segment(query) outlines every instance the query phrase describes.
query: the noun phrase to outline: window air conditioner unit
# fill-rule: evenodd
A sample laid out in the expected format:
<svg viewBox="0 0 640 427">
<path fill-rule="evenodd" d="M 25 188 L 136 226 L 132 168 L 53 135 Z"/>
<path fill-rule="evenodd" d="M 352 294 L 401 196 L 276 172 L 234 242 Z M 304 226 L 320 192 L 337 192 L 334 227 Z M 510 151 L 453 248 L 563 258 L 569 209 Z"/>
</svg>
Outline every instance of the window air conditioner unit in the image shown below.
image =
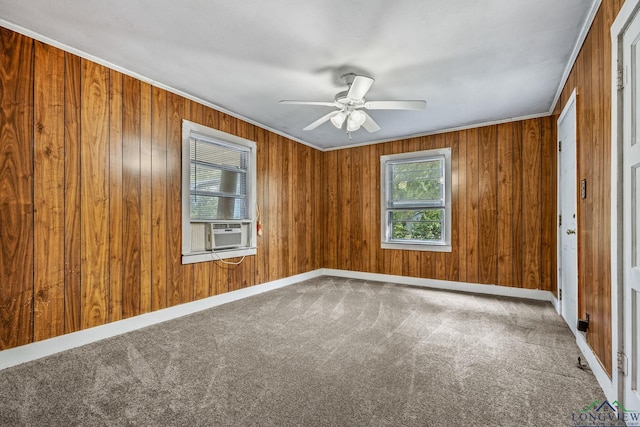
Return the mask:
<svg viewBox="0 0 640 427">
<path fill-rule="evenodd" d="M 205 228 L 205 246 L 206 250 L 215 250 L 229 249 L 247 246 L 247 237 L 248 225 L 238 221 L 236 222 L 214 223 L 208 223 Z"/>
</svg>

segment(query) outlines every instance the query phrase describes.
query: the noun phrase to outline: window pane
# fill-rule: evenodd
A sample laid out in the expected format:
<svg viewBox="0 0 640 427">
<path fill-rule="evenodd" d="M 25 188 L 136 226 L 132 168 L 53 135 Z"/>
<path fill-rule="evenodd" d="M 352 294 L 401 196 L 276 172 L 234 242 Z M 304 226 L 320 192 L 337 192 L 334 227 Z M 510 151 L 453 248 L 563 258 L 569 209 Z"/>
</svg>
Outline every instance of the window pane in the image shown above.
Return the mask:
<svg viewBox="0 0 640 427">
<path fill-rule="evenodd" d="M 191 205 L 190 214 L 191 220 L 238 219 L 248 219 L 247 198 L 247 170 L 249 162 L 249 152 L 210 142 L 191 138 L 190 147 L 190 199 Z"/>
<path fill-rule="evenodd" d="M 190 185 L 191 192 L 222 193 L 230 195 L 246 195 L 246 173 L 226 170 L 217 169 L 210 166 L 192 162 L 191 164 Z"/>
<path fill-rule="evenodd" d="M 225 166 L 238 169 L 246 169 L 247 160 L 249 153 L 246 151 L 236 150 L 229 147 L 195 139 L 192 139 L 190 150 L 190 156 L 191 160 L 197 159 L 202 162 L 208 163 L 214 165 Z"/>
<path fill-rule="evenodd" d="M 444 167 L 444 159 L 438 158 L 429 160 L 390 164 L 390 190 L 391 195 L 390 206 L 395 207 L 399 206 L 434 205 L 442 206 L 444 203 L 444 181 L 443 177 Z"/>
<path fill-rule="evenodd" d="M 247 203 L 246 199 L 228 197 L 201 195 L 196 195 L 192 194 L 190 197 L 191 205 L 191 220 L 207 220 L 230 219 L 244 219 L 248 218 Z"/>
<path fill-rule="evenodd" d="M 394 240 L 439 241 L 443 241 L 443 223 L 445 214 L 444 209 L 428 209 L 426 210 L 413 210 L 389 211 L 390 229 L 391 227 L 390 238 Z"/>
</svg>

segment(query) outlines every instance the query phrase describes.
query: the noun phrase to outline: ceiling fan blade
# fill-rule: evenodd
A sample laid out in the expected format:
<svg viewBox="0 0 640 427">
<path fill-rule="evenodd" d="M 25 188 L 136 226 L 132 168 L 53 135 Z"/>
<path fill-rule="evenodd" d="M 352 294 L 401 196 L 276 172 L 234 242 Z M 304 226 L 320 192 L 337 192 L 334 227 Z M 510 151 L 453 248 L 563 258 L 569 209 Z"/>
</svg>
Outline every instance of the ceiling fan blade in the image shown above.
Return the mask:
<svg viewBox="0 0 640 427">
<path fill-rule="evenodd" d="M 365 122 L 361 125 L 370 133 L 376 132 L 381 129 L 380 127 L 366 112 L 362 111 L 363 114 L 365 114 L 366 118 Z"/>
<path fill-rule="evenodd" d="M 381 109 L 390 110 L 418 110 L 425 109 L 426 105 L 426 101 L 422 100 L 392 100 L 388 101 L 368 101 L 364 104 L 364 108 L 371 110 Z"/>
<path fill-rule="evenodd" d="M 335 102 L 310 101 L 287 100 L 286 100 L 282 100 L 278 102 L 281 104 L 285 104 L 306 105 L 312 105 L 331 106 L 336 106 Z"/>
<path fill-rule="evenodd" d="M 320 118 L 304 128 L 305 131 L 312 130 L 331 119 L 331 118 L 341 112 L 339 111 L 341 110 L 337 110 L 329 113 Z"/>
<path fill-rule="evenodd" d="M 362 76 L 356 76 L 353 81 L 349 89 L 347 96 L 348 98 L 357 99 L 362 99 L 366 94 L 369 90 L 374 82 L 373 78 Z"/>
</svg>

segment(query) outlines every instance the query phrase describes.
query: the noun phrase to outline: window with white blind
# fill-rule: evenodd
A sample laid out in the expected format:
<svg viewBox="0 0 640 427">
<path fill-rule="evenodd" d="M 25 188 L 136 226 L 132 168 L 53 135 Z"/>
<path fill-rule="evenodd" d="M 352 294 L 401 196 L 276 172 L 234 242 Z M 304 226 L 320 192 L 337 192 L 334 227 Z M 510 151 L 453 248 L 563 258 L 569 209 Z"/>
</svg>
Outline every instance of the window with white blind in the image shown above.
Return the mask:
<svg viewBox="0 0 640 427">
<path fill-rule="evenodd" d="M 255 216 L 256 148 L 254 142 L 215 130 L 183 119 L 183 174 L 182 188 L 183 240 L 183 263 L 187 263 L 255 254 Z"/>
<path fill-rule="evenodd" d="M 451 152 L 450 148 L 381 156 L 381 243 L 383 248 L 434 251 L 451 251 Z"/>
</svg>

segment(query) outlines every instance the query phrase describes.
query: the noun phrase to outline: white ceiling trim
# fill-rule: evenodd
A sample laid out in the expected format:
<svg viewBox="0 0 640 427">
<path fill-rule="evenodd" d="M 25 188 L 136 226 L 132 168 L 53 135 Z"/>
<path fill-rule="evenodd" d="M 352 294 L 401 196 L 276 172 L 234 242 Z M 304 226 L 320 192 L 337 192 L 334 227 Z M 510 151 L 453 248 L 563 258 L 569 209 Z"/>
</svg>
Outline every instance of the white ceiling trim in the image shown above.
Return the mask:
<svg viewBox="0 0 640 427">
<path fill-rule="evenodd" d="M 581 30 L 568 62 L 566 66 L 561 80 L 555 96 L 548 114 L 552 115 L 554 111 L 569 77 L 577 58 L 589 32 L 597 14 L 599 8 L 601 4 L 602 0 L 597 0 L 592 6 Z"/>
</svg>

